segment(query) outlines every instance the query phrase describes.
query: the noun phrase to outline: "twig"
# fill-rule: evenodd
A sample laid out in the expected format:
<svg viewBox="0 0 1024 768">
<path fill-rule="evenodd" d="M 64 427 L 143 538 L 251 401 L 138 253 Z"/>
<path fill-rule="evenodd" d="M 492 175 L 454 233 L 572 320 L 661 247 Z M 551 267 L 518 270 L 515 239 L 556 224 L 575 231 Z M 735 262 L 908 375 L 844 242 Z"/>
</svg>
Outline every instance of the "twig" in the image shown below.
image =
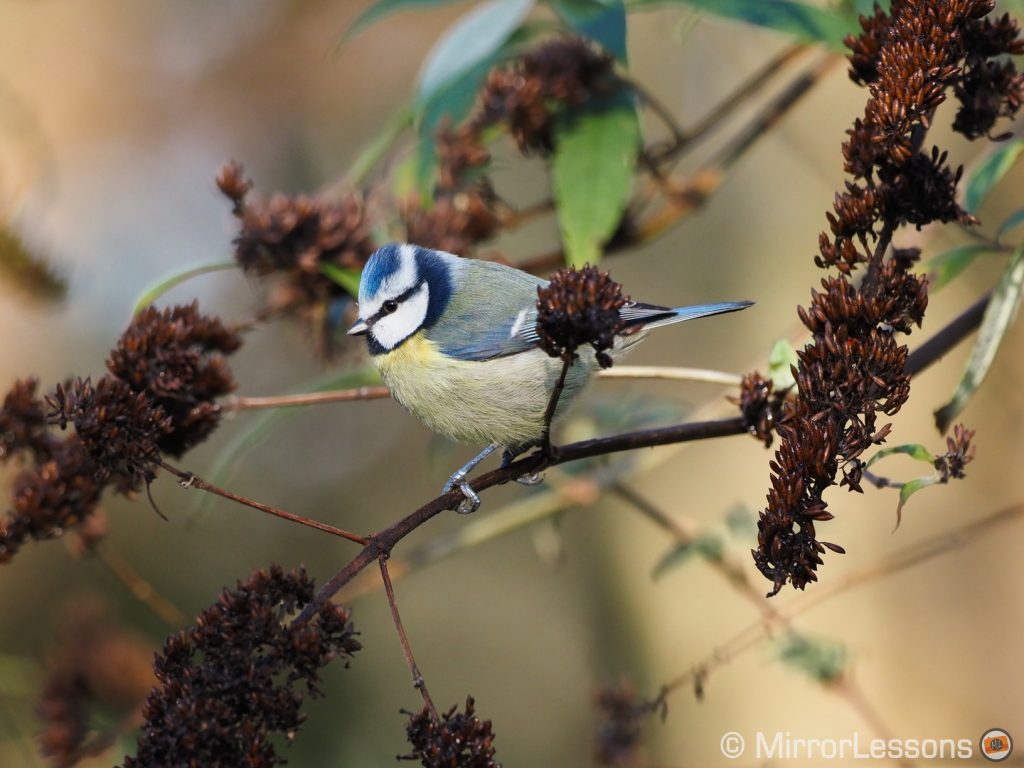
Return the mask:
<svg viewBox="0 0 1024 768">
<path fill-rule="evenodd" d="M 909 354 L 905 366 L 905 371 L 912 375 L 916 375 L 934 362 L 972 333 L 979 327 L 985 311 L 991 297 L 991 293 L 987 293 Z"/>
<path fill-rule="evenodd" d="M 142 603 L 148 607 L 156 616 L 172 627 L 182 626 L 186 620 L 186 616 L 175 605 L 158 593 L 148 581 L 108 543 L 101 543 L 95 550 L 101 563 Z"/>
<path fill-rule="evenodd" d="M 949 532 L 938 535 L 896 551 L 888 557 L 827 584 L 822 584 L 814 591 L 805 594 L 800 601 L 785 609 L 777 611 L 778 616 L 785 621 L 790 621 L 835 596 L 876 580 L 896 574 L 951 551 L 972 543 L 989 531 L 1005 523 L 1024 517 L 1024 504 L 1016 504 Z M 670 692 L 690 684 L 696 679 L 704 680 L 710 672 L 730 662 L 770 634 L 774 624 L 761 620 L 748 626 L 720 645 L 705 659 L 666 685 Z"/>
<path fill-rule="evenodd" d="M 367 386 L 331 391 L 260 397 L 249 397 L 237 396 L 226 398 L 220 407 L 225 411 L 240 411 L 291 407 L 351 401 L 385 399 L 390 397 L 390 393 L 386 386 Z"/>
<path fill-rule="evenodd" d="M 158 465 L 181 480 L 182 487 L 191 488 L 202 490 L 272 515 L 334 535 L 365 546 L 369 545 L 369 540 L 357 534 L 259 502 L 226 490 L 204 480 L 193 473 L 179 469 L 161 460 Z"/>
<path fill-rule="evenodd" d="M 605 379 L 641 379 L 674 380 L 719 384 L 730 386 L 739 386 L 742 382 L 742 375 L 717 370 L 681 367 L 647 366 L 623 366 L 617 365 L 611 368 L 599 371 L 598 377 Z"/>
<path fill-rule="evenodd" d="M 381 554 L 378 558 L 381 573 L 393 620 L 413 682 L 413 687 L 419 691 L 434 720 L 439 721 L 438 713 L 431 698 L 423 677 L 416 662 L 401 620 L 387 563 L 387 555 Z"/>
<path fill-rule="evenodd" d="M 570 349 L 563 353 L 563 365 L 555 385 L 551 393 L 543 419 L 544 428 L 541 445 L 541 451 L 546 456 L 551 456 L 553 449 L 550 440 L 550 432 L 551 424 L 561 396 L 569 369 L 572 365 L 576 356 L 574 351 Z"/>
</svg>

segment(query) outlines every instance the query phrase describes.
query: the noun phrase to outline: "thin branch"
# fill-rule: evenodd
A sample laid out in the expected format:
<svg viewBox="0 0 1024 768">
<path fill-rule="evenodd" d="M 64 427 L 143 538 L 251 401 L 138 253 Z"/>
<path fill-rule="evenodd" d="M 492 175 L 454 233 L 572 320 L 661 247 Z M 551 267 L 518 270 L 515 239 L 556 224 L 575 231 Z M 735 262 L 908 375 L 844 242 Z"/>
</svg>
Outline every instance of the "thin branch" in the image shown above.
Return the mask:
<svg viewBox="0 0 1024 768">
<path fill-rule="evenodd" d="M 684 367 L 644 366 L 623 366 L 617 365 L 611 368 L 600 371 L 597 376 L 602 379 L 642 379 L 687 381 L 735 386 L 739 386 L 742 382 L 742 375 L 716 370 Z"/>
<path fill-rule="evenodd" d="M 987 293 L 909 354 L 905 366 L 905 371 L 912 375 L 916 375 L 937 360 L 976 330 L 980 325 L 986 308 L 991 298 L 991 293 Z"/>
<path fill-rule="evenodd" d="M 493 486 L 506 483 L 517 477 L 538 472 L 550 467 L 590 457 L 643 448 L 742 434 L 746 434 L 748 426 L 742 416 L 715 420 L 685 423 L 582 441 L 558 447 L 548 457 L 538 452 L 476 478 L 469 485 L 478 493 Z M 318 605 L 330 599 L 359 573 L 382 554 L 389 554 L 396 544 L 414 530 L 445 510 L 454 508 L 465 496 L 457 489 L 430 501 L 384 530 L 368 537 L 363 549 L 343 568 L 321 587 L 313 601 L 296 620 L 306 621 Z M 907 371 L 920 372 L 958 343 L 980 322 L 981 314 L 968 310 L 908 357 Z"/>
<path fill-rule="evenodd" d="M 563 365 L 555 385 L 551 393 L 543 419 L 544 427 L 541 446 L 542 453 L 546 456 L 550 456 L 553 450 L 550 440 L 550 434 L 551 424 L 560 399 L 568 372 L 573 363 L 576 356 L 574 350 L 567 350 L 563 355 Z"/>
<path fill-rule="evenodd" d="M 369 540 L 357 534 L 259 502 L 226 490 L 204 480 L 191 472 L 180 469 L 161 460 L 158 465 L 179 479 L 182 487 L 199 489 L 280 518 L 284 519 L 334 535 L 365 546 L 369 545 Z"/>
<path fill-rule="evenodd" d="M 223 411 L 240 411 L 291 407 L 352 401 L 385 399 L 390 397 L 390 393 L 386 386 L 367 386 L 331 391 L 260 397 L 233 396 L 225 399 L 221 405 Z"/>
<path fill-rule="evenodd" d="M 175 605 L 158 593 L 151 583 L 147 580 L 107 542 L 102 542 L 95 549 L 100 561 L 111 573 L 119 581 L 142 603 L 146 606 L 159 618 L 171 627 L 181 627 L 185 622 L 187 617 Z"/>
<path fill-rule="evenodd" d="M 438 713 L 431 698 L 423 677 L 416 662 L 401 620 L 387 563 L 387 555 L 381 554 L 378 559 L 382 578 L 389 604 L 394 625 L 400 641 L 413 682 L 413 687 L 419 691 L 434 720 L 439 721 Z"/>
</svg>

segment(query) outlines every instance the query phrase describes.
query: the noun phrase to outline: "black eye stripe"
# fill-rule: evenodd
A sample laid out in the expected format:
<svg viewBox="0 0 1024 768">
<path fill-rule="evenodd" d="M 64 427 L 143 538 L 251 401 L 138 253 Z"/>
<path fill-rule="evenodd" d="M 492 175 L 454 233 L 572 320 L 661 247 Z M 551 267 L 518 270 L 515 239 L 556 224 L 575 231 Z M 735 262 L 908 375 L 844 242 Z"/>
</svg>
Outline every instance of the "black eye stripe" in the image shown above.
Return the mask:
<svg viewBox="0 0 1024 768">
<path fill-rule="evenodd" d="M 385 305 L 394 301 L 396 305 L 399 305 L 409 298 L 419 290 L 422 285 L 421 281 L 393 299 L 384 302 Z M 372 316 L 368 322 L 376 321 L 392 312 L 384 311 L 383 306 L 380 310 Z"/>
</svg>

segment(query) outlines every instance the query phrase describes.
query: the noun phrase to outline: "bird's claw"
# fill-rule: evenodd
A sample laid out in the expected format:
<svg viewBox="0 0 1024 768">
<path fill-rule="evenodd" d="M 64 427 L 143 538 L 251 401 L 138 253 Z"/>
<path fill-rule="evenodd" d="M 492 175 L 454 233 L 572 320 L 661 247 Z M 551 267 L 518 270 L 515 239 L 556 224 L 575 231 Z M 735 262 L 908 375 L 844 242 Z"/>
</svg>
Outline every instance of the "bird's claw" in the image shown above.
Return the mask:
<svg viewBox="0 0 1024 768">
<path fill-rule="evenodd" d="M 457 488 L 462 492 L 464 499 L 459 504 L 456 510 L 459 514 L 470 514 L 479 509 L 481 502 L 479 495 L 473 490 L 466 478 L 466 474 L 460 470 L 452 475 L 442 489 L 442 494 L 446 494 Z"/>
<path fill-rule="evenodd" d="M 515 481 L 520 484 L 526 486 L 535 486 L 544 482 L 544 474 L 539 472 L 533 472 L 516 477 Z"/>
</svg>

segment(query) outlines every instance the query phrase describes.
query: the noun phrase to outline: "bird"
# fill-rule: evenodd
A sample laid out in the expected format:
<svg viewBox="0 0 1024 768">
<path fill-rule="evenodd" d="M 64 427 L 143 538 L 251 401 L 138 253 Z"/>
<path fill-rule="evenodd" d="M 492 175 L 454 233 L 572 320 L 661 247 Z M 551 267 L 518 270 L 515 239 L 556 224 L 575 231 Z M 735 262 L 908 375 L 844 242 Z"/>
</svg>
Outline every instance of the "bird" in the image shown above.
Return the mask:
<svg viewBox="0 0 1024 768">
<path fill-rule="evenodd" d="M 457 441 L 487 446 L 451 476 L 441 492 L 446 494 L 458 486 L 464 497 L 457 510 L 464 514 L 477 510 L 481 501 L 466 479 L 475 466 L 500 447 L 504 449 L 503 466 L 525 451 L 540 444 L 546 432 L 545 415 L 552 392 L 562 372 L 563 362 L 542 350 L 536 327 L 538 290 L 548 281 L 516 268 L 490 261 L 473 259 L 408 243 L 392 243 L 378 248 L 367 261 L 360 276 L 357 319 L 347 332 L 349 336 L 364 336 L 372 360 L 395 399 L 434 432 Z M 609 355 L 617 360 L 630 351 L 653 328 L 687 320 L 746 309 L 753 301 L 711 303 L 675 308 L 627 301 L 620 310 L 621 330 Z M 569 368 L 554 417 L 560 416 L 601 365 L 590 347 L 579 350 L 579 359 Z M 534 475 L 518 479 L 525 484 L 540 482 Z"/>
</svg>

